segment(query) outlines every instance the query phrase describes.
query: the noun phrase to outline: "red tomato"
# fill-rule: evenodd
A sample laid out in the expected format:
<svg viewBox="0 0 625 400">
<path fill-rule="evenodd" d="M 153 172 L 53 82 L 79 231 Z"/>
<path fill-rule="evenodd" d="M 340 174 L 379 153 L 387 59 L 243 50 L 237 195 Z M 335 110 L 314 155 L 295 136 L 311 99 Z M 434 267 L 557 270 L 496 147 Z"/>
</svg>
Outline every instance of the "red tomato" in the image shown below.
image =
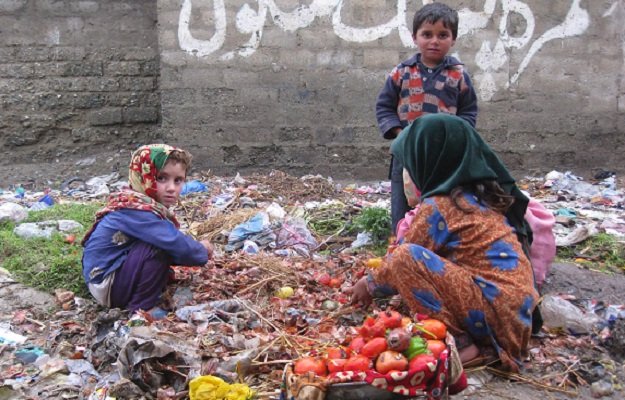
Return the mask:
<svg viewBox="0 0 625 400">
<path fill-rule="evenodd" d="M 378 372 L 382 374 L 386 374 L 392 370 L 401 371 L 405 371 L 408 367 L 409 363 L 405 356 L 395 351 L 389 350 L 381 353 L 378 358 L 376 362 L 375 367 Z"/>
<path fill-rule="evenodd" d="M 381 353 L 387 350 L 388 347 L 386 339 L 382 337 L 377 337 L 372 339 L 364 345 L 359 353 L 371 359 L 375 359 Z"/>
<path fill-rule="evenodd" d="M 347 361 L 344 366 L 344 371 L 369 371 L 372 367 L 372 362 L 369 358 L 362 355 L 357 355 L 350 357 Z"/>
<path fill-rule="evenodd" d="M 351 352 L 355 354 L 360 353 L 360 352 L 365 344 L 366 344 L 366 340 L 362 337 L 358 336 L 352 340 L 348 347 Z"/>
<path fill-rule="evenodd" d="M 346 359 L 328 359 L 327 362 L 327 368 L 330 373 L 340 372 L 344 371 L 344 367 L 348 360 Z"/>
<path fill-rule="evenodd" d="M 327 358 L 330 359 L 347 359 L 349 356 L 349 349 L 347 349 L 343 347 L 331 347 L 326 350 Z"/>
<path fill-rule="evenodd" d="M 312 372 L 319 376 L 325 376 L 327 373 L 327 369 L 324 361 L 318 358 L 312 357 L 305 357 L 296 361 L 294 369 L 294 373 L 298 375 L 302 375 L 307 373 Z"/>
<path fill-rule="evenodd" d="M 433 340 L 427 340 L 427 347 L 428 349 L 436 359 L 438 359 L 441 352 L 446 349 L 446 345 L 443 341 L 435 339 L 431 339 Z"/>
<path fill-rule="evenodd" d="M 347 304 L 349 300 L 348 296 L 342 293 L 341 293 L 337 295 L 336 300 L 337 301 L 342 304 Z"/>
<path fill-rule="evenodd" d="M 320 284 L 325 286 L 329 286 L 331 279 L 330 275 L 327 273 L 321 273 L 321 274 L 317 276 L 317 280 Z"/>
<path fill-rule="evenodd" d="M 369 326 L 369 327 L 374 325 L 376 321 L 376 319 L 375 318 L 371 316 L 368 316 L 364 319 L 362 327 L 363 326 Z"/>
<path fill-rule="evenodd" d="M 338 278 L 331 278 L 329 283 L 328 286 L 330 286 L 332 288 L 340 288 L 342 284 L 342 279 Z"/>
<path fill-rule="evenodd" d="M 359 330 L 360 335 L 368 339 L 372 338 L 381 337 L 385 337 L 386 333 L 386 328 L 383 322 L 377 321 L 374 325 L 370 326 L 364 325 Z"/>
<path fill-rule="evenodd" d="M 401 326 L 402 320 L 402 315 L 396 311 L 388 309 L 382 312 L 378 316 L 378 320 L 382 322 L 387 329 L 391 329 L 396 328 Z"/>
<path fill-rule="evenodd" d="M 437 359 L 430 354 L 424 354 L 426 353 L 417 355 L 410 360 L 408 368 L 410 371 L 415 370 L 423 370 L 427 368 L 427 363 L 432 363 L 436 366 Z"/>
<path fill-rule="evenodd" d="M 445 339 L 447 330 L 446 325 L 442 322 L 438 320 L 434 319 L 424 319 L 417 325 L 425 331 L 421 331 L 422 336 L 427 339 L 437 339 L 441 340 Z"/>
</svg>

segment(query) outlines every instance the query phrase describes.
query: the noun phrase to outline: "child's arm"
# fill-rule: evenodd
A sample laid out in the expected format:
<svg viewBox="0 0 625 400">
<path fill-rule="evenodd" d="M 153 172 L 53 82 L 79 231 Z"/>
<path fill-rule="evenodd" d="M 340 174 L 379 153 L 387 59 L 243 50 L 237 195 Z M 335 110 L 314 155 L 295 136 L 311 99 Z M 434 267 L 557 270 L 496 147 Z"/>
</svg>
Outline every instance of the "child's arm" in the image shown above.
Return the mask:
<svg viewBox="0 0 625 400">
<path fill-rule="evenodd" d="M 399 100 L 400 88 L 396 83 L 393 78 L 397 74 L 395 68 L 387 78 L 384 86 L 378 96 L 376 103 L 376 117 L 381 135 L 386 139 L 394 139 L 401 130 L 402 129 L 402 125 L 398 115 L 397 108 Z"/>
<path fill-rule="evenodd" d="M 208 253 L 208 257 L 209 259 L 213 258 L 214 250 L 213 245 L 207 240 L 203 240 L 199 242 L 206 248 L 206 249 Z"/>
<path fill-rule="evenodd" d="M 162 250 L 172 257 L 174 263 L 181 265 L 202 265 L 206 264 L 209 258 L 209 251 L 204 244 L 197 241 L 179 231 L 171 222 L 162 219 L 151 212 L 147 211 L 133 210 L 124 209 L 107 215 L 111 218 L 117 219 L 116 224 L 124 234 L 136 238 Z"/>
<path fill-rule="evenodd" d="M 463 77 L 464 77 L 458 99 L 457 111 L 456 115 L 462 118 L 474 127 L 475 127 L 477 118 L 478 111 L 477 96 L 471 80 L 466 71 L 463 71 Z"/>
</svg>

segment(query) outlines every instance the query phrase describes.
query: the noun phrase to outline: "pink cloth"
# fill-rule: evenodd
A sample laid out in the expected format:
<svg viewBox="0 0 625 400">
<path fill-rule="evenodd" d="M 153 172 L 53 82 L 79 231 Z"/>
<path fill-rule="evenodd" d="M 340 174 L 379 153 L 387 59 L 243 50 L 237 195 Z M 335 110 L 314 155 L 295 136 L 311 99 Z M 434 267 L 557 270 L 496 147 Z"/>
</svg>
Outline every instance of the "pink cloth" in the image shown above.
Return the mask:
<svg viewBox="0 0 625 400">
<path fill-rule="evenodd" d="M 530 247 L 530 257 L 534 272 L 536 284 L 540 289 L 556 255 L 556 248 L 555 237 L 553 231 L 555 224 L 555 218 L 552 213 L 536 200 L 530 198 L 525 217 L 533 232 L 533 241 Z"/>
<path fill-rule="evenodd" d="M 401 239 L 403 239 L 411 224 L 415 216 L 419 209 L 419 204 L 416 207 L 410 210 L 405 214 L 404 218 L 399 221 L 396 228 L 396 243 L 400 243 Z"/>
<path fill-rule="evenodd" d="M 413 208 L 405 214 L 404 218 L 399 221 L 396 227 L 396 240 L 395 244 L 398 244 L 405 235 L 409 228 L 419 208 L 421 192 L 419 190 L 411 179 L 408 172 L 404 167 L 403 172 L 404 192 L 408 205 Z"/>
</svg>

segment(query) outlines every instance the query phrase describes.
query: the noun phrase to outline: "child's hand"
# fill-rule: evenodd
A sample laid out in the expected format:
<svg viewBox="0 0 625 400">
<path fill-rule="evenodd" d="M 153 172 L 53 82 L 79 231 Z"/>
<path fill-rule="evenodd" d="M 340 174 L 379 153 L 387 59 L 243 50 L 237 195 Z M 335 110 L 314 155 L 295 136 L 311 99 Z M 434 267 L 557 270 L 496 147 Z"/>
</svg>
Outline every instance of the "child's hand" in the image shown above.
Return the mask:
<svg viewBox="0 0 625 400">
<path fill-rule="evenodd" d="M 352 293 L 351 304 L 354 305 L 360 305 L 364 308 L 368 307 L 372 301 L 372 297 L 369 292 L 368 287 L 367 276 L 363 276 L 354 286 L 347 290 Z"/>
<path fill-rule="evenodd" d="M 210 241 L 206 240 L 199 241 L 206 249 L 208 253 L 208 258 L 211 259 L 213 258 L 214 249 Z"/>
</svg>

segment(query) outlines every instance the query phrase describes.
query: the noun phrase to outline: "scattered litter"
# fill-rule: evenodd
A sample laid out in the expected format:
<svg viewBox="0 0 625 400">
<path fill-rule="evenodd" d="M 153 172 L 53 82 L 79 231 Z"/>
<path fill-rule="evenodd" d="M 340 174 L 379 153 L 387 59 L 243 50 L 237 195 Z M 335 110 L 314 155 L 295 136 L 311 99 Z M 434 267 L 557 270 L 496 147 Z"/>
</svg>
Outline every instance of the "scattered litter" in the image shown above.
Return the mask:
<svg viewBox="0 0 625 400">
<path fill-rule="evenodd" d="M 18 204 L 10 202 L 0 204 L 0 222 L 8 220 L 18 223 L 24 220 L 28 215 L 28 211 L 22 206 Z"/>
<path fill-rule="evenodd" d="M 362 232 L 357 234 L 356 240 L 351 244 L 351 248 L 358 248 L 363 247 L 372 243 L 373 242 L 371 233 L 367 232 Z"/>
<path fill-rule="evenodd" d="M 15 333 L 1 327 L 0 328 L 0 344 L 20 344 L 24 343 L 27 339 L 26 337 Z"/>
<path fill-rule="evenodd" d="M 593 313 L 588 313 L 583 311 L 568 301 L 558 296 L 546 295 L 541 302 L 540 306 L 545 326 L 556 329 L 563 329 L 573 334 L 587 334 L 593 331 L 593 329 L 599 322 L 599 317 Z"/>
<path fill-rule="evenodd" d="M 350 308 L 346 289 L 369 269 L 381 266 L 384 260 L 370 252 L 373 239 L 368 232 L 355 233 L 351 224 L 364 208 L 376 207 L 389 210 L 389 182 L 342 186 L 320 175 L 297 178 L 277 170 L 268 175 L 237 176 L 233 179 L 200 177 L 185 184 L 185 196 L 176 208 L 187 231 L 199 239 L 207 239 L 216 245 L 214 260 L 201 267 L 174 267 L 172 289 L 162 295 L 163 308 L 170 311 L 165 319 L 157 320 L 142 310 L 131 315 L 121 309 L 102 310 L 88 299 L 81 299 L 66 291 L 56 292 L 57 313 L 45 322 L 25 311 L 10 317 L 9 323 L 0 325 L 0 348 L 6 364 L 0 366 L 4 379 L 0 397 L 13 398 L 40 396 L 100 400 L 119 398 L 200 398 L 203 389 L 222 388 L 247 397 L 252 389 L 259 398 L 275 399 L 284 365 L 295 358 L 322 347 L 339 345 L 366 316 L 362 311 Z M 544 372 L 535 382 L 556 390 L 585 384 L 593 396 L 609 396 L 618 391 L 613 368 L 602 357 L 625 358 L 625 306 L 596 300 L 546 295 L 541 306 L 546 328 L 530 350 L 533 369 Z M 599 170 L 589 182 L 568 172 L 551 171 L 546 177 L 528 181 L 534 195 L 559 220 L 554 229 L 558 247 L 573 247 L 600 233 L 625 237 L 624 195 L 613 172 Z M 60 189 L 34 192 L 19 186 L 0 192 L 0 220 L 8 220 L 39 238 L 61 231 L 70 244 L 77 238 L 67 239 L 79 226 L 70 221 L 46 221 L 29 225 L 22 223 L 35 210 L 72 200 L 91 201 L 128 184 L 115 173 L 86 180 L 76 177 L 64 181 Z M 488 386 L 494 375 L 485 369 L 469 373 L 469 387 L 463 394 L 467 397 Z M 599 348 L 601 357 L 575 358 L 566 354 L 567 349 L 590 351 Z M 13 285 L 7 276 L 0 284 Z M 44 377 L 46 386 L 36 386 Z"/>
<path fill-rule="evenodd" d="M 32 223 L 24 223 L 20 224 L 14 228 L 14 233 L 19 236 L 26 239 L 37 238 L 43 238 L 50 239 L 53 233 L 62 232 L 70 232 L 78 230 L 82 228 L 81 224 L 75 221 L 69 220 L 60 220 L 56 221 L 44 221 Z"/>
<path fill-rule="evenodd" d="M 181 195 L 184 196 L 191 193 L 199 193 L 206 192 L 208 189 L 206 185 L 202 182 L 197 180 L 191 180 L 193 181 L 186 182 L 181 192 Z"/>
</svg>

